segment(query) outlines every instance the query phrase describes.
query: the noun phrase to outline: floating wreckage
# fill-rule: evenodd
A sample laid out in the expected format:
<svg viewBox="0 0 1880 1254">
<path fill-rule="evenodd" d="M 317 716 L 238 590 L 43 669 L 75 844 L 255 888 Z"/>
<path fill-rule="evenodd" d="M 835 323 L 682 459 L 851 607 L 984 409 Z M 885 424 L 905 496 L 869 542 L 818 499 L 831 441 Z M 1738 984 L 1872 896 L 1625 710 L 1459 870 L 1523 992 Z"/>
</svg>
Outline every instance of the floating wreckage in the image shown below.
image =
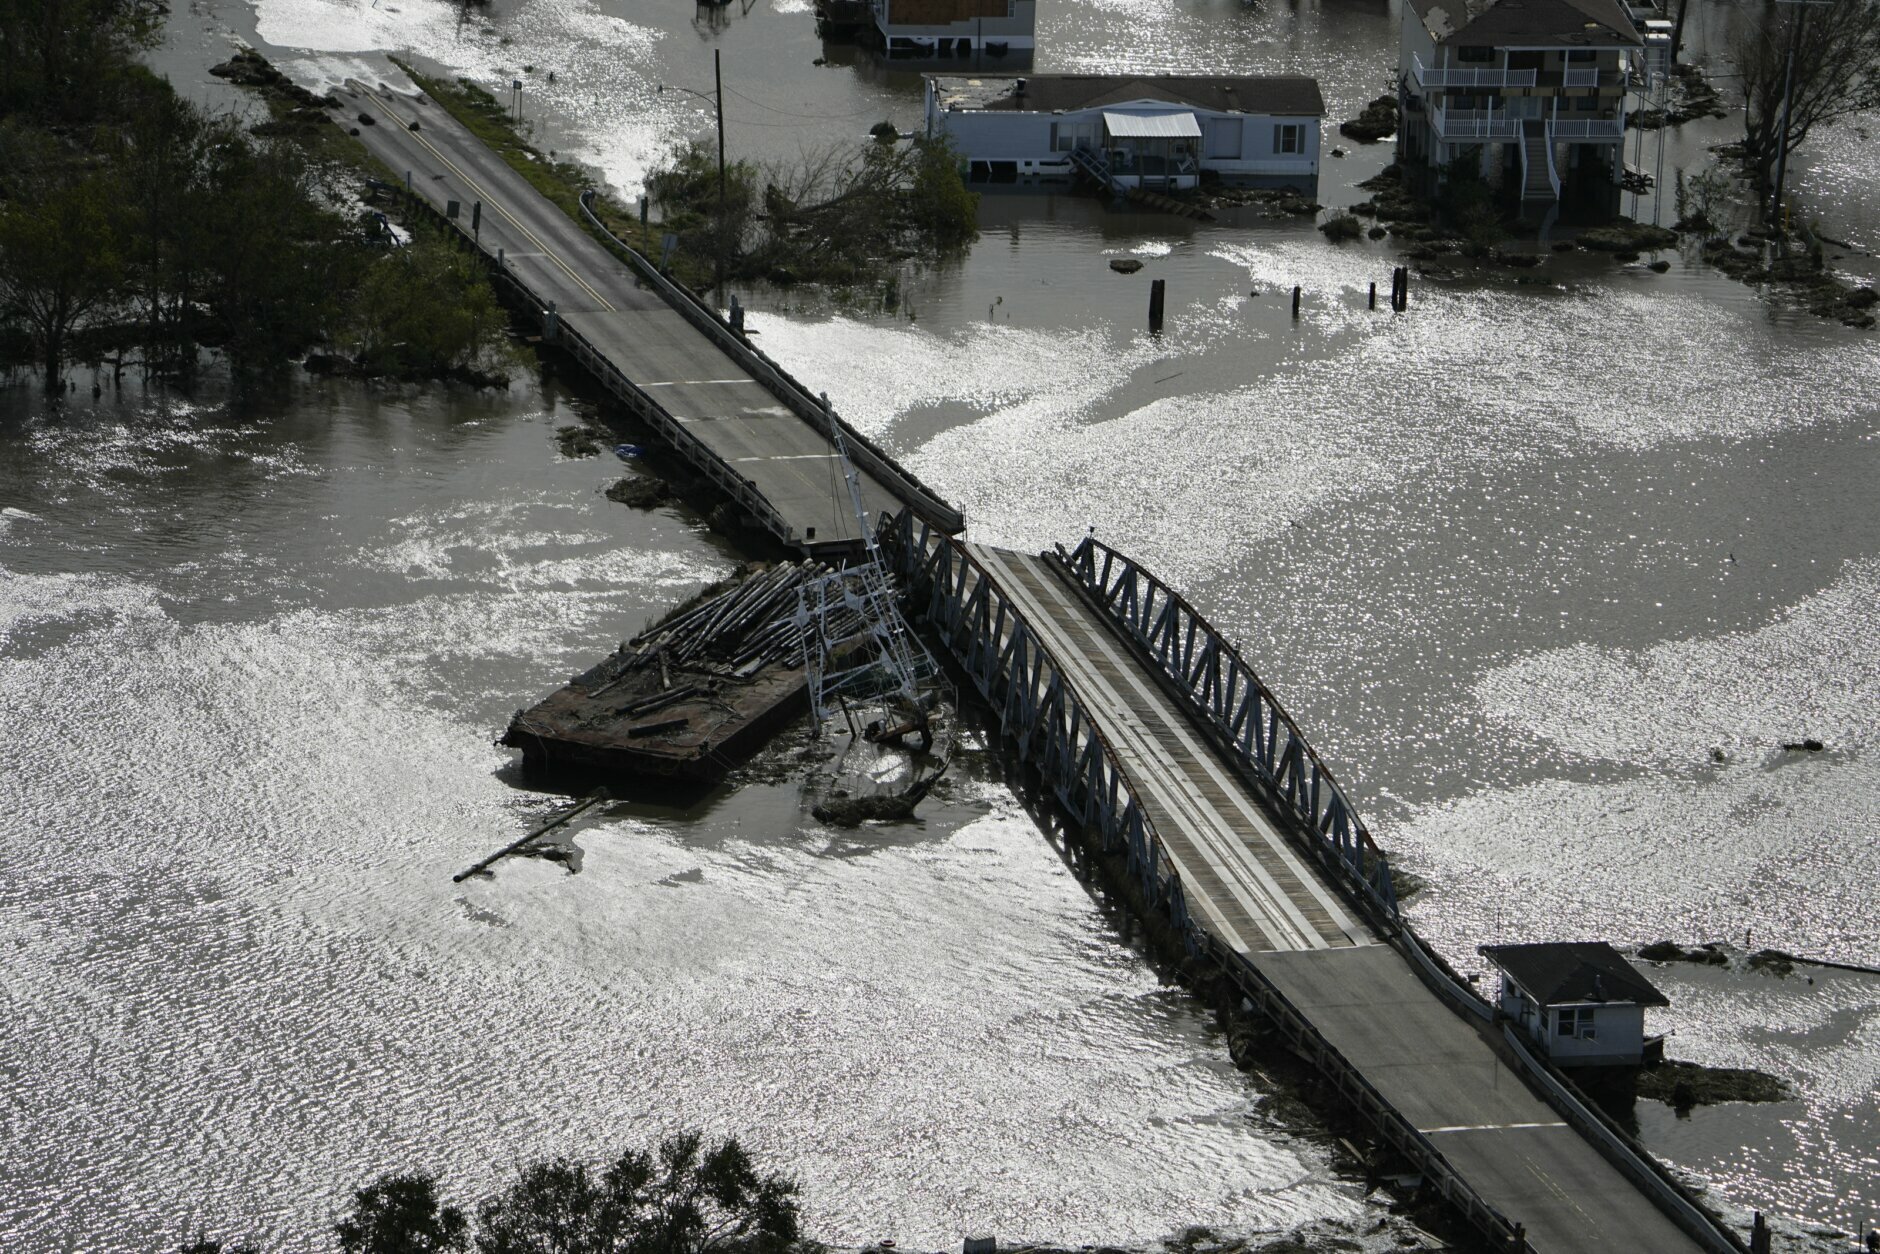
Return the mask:
<svg viewBox="0 0 1880 1254">
<path fill-rule="evenodd" d="M 908 819 L 950 764 L 951 744 L 943 716 L 948 705 L 940 669 L 901 614 L 872 529 L 868 527 L 857 477 L 848 459 L 839 427 L 830 425 L 865 548 L 864 562 L 799 584 L 795 625 L 803 646 L 812 730 L 818 735 L 834 729 L 839 715 L 850 741 L 838 764 L 838 781 L 812 810 L 814 818 L 835 826 Z"/>
</svg>

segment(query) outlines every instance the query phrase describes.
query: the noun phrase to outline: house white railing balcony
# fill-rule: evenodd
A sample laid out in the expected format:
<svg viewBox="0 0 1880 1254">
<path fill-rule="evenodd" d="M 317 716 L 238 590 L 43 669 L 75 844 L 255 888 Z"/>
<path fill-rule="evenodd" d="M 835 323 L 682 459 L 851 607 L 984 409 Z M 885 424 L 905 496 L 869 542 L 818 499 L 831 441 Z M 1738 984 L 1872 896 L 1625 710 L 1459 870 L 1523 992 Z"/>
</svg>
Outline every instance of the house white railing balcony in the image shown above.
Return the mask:
<svg viewBox="0 0 1880 1254">
<path fill-rule="evenodd" d="M 1551 126 L 1553 138 L 1564 141 L 1579 140 L 1622 140 L 1625 136 L 1623 119 L 1615 118 L 1570 119 L 1562 118 L 1554 121 Z"/>
<path fill-rule="evenodd" d="M 1503 110 L 1485 109 L 1455 109 L 1438 107 L 1430 112 L 1431 124 L 1437 138 L 1445 142 L 1474 141 L 1509 141 L 1518 138 L 1520 133 L 1520 119 Z"/>
<path fill-rule="evenodd" d="M 1582 66 L 1568 65 L 1563 68 L 1563 86 L 1569 88 L 1578 88 L 1597 87 L 1600 82 L 1600 71 L 1598 66 Z"/>
<path fill-rule="evenodd" d="M 1478 88 L 1533 87 L 1537 81 L 1537 71 L 1531 69 L 1517 70 L 1502 66 L 1478 66 L 1463 67 L 1446 64 L 1438 67 L 1425 67 L 1419 54 L 1413 54 L 1413 71 L 1416 82 L 1424 88 Z"/>
</svg>

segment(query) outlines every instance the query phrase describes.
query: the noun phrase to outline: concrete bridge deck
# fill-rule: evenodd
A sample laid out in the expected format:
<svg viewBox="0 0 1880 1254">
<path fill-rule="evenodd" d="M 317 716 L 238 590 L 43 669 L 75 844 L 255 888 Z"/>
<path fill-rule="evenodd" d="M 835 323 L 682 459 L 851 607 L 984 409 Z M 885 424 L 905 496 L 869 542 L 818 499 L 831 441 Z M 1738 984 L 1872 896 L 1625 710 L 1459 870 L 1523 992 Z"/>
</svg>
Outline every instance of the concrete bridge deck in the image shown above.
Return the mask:
<svg viewBox="0 0 1880 1254">
<path fill-rule="evenodd" d="M 1146 665 L 1113 619 L 1090 601 L 1057 559 L 955 542 L 1018 616 L 1106 739 L 1182 882 L 1188 917 L 1254 969 L 1491 1207 L 1525 1231 L 1526 1250 L 1541 1254 L 1636 1252 L 1640 1254 L 1693 1254 L 1705 1250 L 1524 1080 L 1492 1029 L 1458 1015 L 1415 971 L 1404 954 L 1377 933 L 1276 822 L 1267 802 L 1220 752 L 1193 715 Z M 1008 640 L 1020 625 L 1004 615 L 995 630 Z"/>
<path fill-rule="evenodd" d="M 351 127 L 359 111 L 373 115 L 376 124 L 358 127 L 360 140 L 391 170 L 410 173 L 411 191 L 442 214 L 451 200 L 459 203 L 458 229 L 470 234 L 472 206 L 482 203 L 475 243 L 492 259 L 501 251 L 503 269 L 527 294 L 554 306 L 558 318 L 638 390 L 637 400 L 657 407 L 661 426 L 687 452 L 703 456 L 720 485 L 753 490 L 760 519 L 789 546 L 815 556 L 834 557 L 860 550 L 860 535 L 831 441 L 736 351 L 676 306 L 674 293 L 657 290 L 439 106 L 422 98 L 353 82 L 342 93 L 347 107 L 337 120 Z M 913 493 L 873 472 L 866 451 L 851 449 L 870 516 L 921 503 Z"/>
</svg>

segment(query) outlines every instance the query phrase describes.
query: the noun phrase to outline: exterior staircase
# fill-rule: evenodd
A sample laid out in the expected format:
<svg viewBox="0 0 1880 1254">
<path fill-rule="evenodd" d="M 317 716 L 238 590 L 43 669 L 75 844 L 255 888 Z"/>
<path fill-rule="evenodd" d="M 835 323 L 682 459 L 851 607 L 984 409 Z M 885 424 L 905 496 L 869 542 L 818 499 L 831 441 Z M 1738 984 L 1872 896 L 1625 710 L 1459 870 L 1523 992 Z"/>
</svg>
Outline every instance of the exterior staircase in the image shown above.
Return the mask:
<svg viewBox="0 0 1880 1254">
<path fill-rule="evenodd" d="M 1091 150 L 1081 147 L 1071 149 L 1069 156 L 1075 170 L 1101 188 L 1121 199 L 1125 194 L 1124 186 L 1114 178 L 1107 167 Z"/>
<path fill-rule="evenodd" d="M 1521 201 L 1557 201 L 1559 197 L 1559 180 L 1554 168 L 1551 137 L 1546 122 L 1539 119 L 1525 119 L 1522 124 L 1521 148 L 1523 175 Z"/>
<path fill-rule="evenodd" d="M 1069 155 L 1074 171 L 1100 189 L 1107 190 L 1115 198 L 1156 210 L 1200 221 L 1215 221 L 1214 215 L 1199 207 L 1135 185 L 1127 185 L 1113 175 L 1094 152 L 1082 147 L 1071 150 Z"/>
</svg>

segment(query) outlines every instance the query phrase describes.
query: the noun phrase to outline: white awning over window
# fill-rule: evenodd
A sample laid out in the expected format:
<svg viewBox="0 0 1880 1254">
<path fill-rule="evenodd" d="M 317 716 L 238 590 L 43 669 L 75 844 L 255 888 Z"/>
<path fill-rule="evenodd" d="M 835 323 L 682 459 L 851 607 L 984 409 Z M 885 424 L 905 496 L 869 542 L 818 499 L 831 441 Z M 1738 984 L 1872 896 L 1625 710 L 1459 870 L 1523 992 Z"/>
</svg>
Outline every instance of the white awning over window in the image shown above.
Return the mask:
<svg viewBox="0 0 1880 1254">
<path fill-rule="evenodd" d="M 1114 138 L 1200 139 L 1202 133 L 1195 115 L 1190 112 L 1144 115 L 1114 113 L 1105 111 L 1102 115 L 1106 132 Z"/>
</svg>

